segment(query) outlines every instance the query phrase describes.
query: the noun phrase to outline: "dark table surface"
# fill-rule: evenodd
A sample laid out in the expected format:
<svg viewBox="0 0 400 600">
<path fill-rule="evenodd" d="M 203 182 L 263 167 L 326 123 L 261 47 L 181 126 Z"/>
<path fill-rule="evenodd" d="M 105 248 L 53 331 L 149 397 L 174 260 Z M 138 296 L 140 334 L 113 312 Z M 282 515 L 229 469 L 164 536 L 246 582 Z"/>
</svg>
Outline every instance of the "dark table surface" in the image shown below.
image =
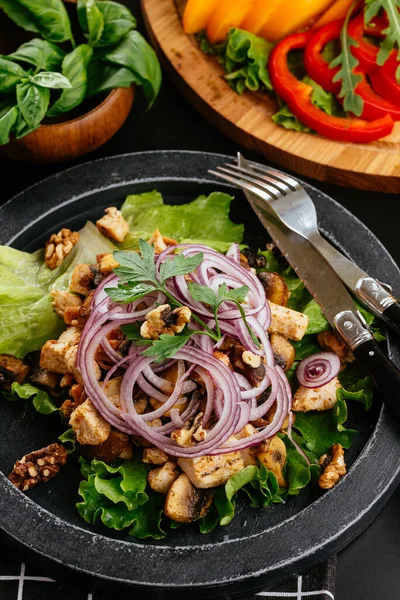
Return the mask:
<svg viewBox="0 0 400 600">
<path fill-rule="evenodd" d="M 107 156 L 131 152 L 164 149 L 180 149 L 218 152 L 232 155 L 240 148 L 208 124 L 189 104 L 173 86 L 166 74 L 160 96 L 150 113 L 146 112 L 141 98 L 137 98 L 132 113 L 123 127 L 108 144 L 80 162 Z M 400 598 L 400 488 L 398 488 L 386 507 L 371 526 L 356 540 L 340 553 L 338 561 L 336 600 L 394 600 Z M 400 200 L 398 196 L 353 190 L 313 181 L 309 182 L 329 194 L 356 215 L 372 230 L 388 249 L 396 261 L 400 262 L 399 232 L 400 228 Z M 0 159 L 0 203 L 4 202 L 23 189 L 56 172 L 75 164 L 44 166 L 24 164 Z M 126 2 L 135 14 L 139 13 L 136 0 Z M 374 485 L 374 475 L 371 471 L 371 485 Z"/>
</svg>

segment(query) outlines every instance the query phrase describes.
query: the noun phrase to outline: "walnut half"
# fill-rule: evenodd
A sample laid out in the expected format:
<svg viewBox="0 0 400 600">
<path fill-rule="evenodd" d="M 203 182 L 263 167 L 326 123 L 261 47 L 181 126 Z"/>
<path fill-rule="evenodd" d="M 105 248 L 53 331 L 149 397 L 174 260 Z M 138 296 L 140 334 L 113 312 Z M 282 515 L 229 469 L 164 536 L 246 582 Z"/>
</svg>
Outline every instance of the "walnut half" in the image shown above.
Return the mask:
<svg viewBox="0 0 400 600">
<path fill-rule="evenodd" d="M 189 308 L 184 306 L 179 308 L 175 308 L 172 312 L 169 304 L 164 304 L 146 314 L 145 321 L 142 325 L 140 331 L 142 337 L 146 339 L 159 339 L 160 335 L 165 334 L 173 335 L 182 331 L 191 318 L 191 312 Z"/>
<path fill-rule="evenodd" d="M 64 446 L 59 443 L 55 443 L 36 451 L 34 451 L 24 456 L 20 460 L 16 462 L 13 469 L 7 478 L 22 491 L 26 491 L 34 486 L 38 483 L 47 481 L 54 477 L 59 471 L 60 467 L 66 464 L 68 455 Z"/>
<path fill-rule="evenodd" d="M 331 489 L 339 480 L 342 476 L 346 474 L 346 465 L 344 459 L 344 452 L 343 447 L 339 444 L 333 444 L 328 454 L 321 456 L 319 463 L 324 470 L 320 477 L 318 482 L 320 487 L 323 489 Z"/>
<path fill-rule="evenodd" d="M 46 265 L 51 269 L 55 269 L 61 265 L 64 259 L 72 250 L 79 240 L 79 232 L 73 232 L 69 229 L 63 228 L 56 234 L 51 235 L 45 246 L 45 255 L 44 257 Z"/>
</svg>

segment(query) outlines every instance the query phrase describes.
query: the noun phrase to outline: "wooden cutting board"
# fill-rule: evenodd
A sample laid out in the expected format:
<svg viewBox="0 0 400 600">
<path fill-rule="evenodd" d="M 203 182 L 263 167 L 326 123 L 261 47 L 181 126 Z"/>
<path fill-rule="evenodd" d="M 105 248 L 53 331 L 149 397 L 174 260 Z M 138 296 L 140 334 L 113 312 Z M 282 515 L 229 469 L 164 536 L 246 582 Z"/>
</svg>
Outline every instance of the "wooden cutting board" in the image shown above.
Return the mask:
<svg viewBox="0 0 400 600">
<path fill-rule="evenodd" d="M 223 71 L 215 58 L 206 55 L 201 51 L 193 37 L 185 35 L 181 23 L 181 15 L 185 0 L 141 0 L 143 13 L 150 38 L 165 66 L 171 74 L 182 92 L 196 109 L 223 133 L 241 145 L 262 155 L 266 161 L 270 161 L 306 176 L 319 180 L 366 190 L 394 193 L 400 193 L 400 122 L 396 124 L 393 134 L 379 141 L 368 144 L 356 144 L 333 141 L 318 135 L 289 131 L 274 124 L 270 117 L 276 110 L 275 102 L 265 94 L 247 92 L 240 96 L 230 88 L 223 78 Z"/>
</svg>

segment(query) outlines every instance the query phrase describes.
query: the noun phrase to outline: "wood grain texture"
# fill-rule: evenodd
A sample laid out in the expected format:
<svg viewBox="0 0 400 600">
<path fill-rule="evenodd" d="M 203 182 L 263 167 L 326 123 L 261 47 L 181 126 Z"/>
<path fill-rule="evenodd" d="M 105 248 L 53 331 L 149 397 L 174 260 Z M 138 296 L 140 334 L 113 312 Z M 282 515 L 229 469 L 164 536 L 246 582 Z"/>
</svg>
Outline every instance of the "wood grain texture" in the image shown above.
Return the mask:
<svg viewBox="0 0 400 600">
<path fill-rule="evenodd" d="M 196 109 L 223 133 L 245 147 L 260 154 L 266 159 L 309 177 L 341 185 L 367 190 L 400 193 L 400 123 L 396 124 L 394 131 L 391 135 L 377 142 L 368 144 L 355 144 L 332 141 L 317 135 L 288 131 L 274 124 L 270 117 L 276 110 L 275 102 L 263 93 L 245 93 L 241 96 L 237 95 L 224 80 L 222 68 L 214 58 L 203 54 L 193 38 L 184 33 L 180 22 L 184 0 L 141 0 L 143 12 L 150 37 L 161 58 L 182 92 Z"/>
<path fill-rule="evenodd" d="M 134 98 L 134 87 L 129 88 L 120 88 L 112 90 L 103 101 L 91 111 L 78 118 L 50 125 L 42 125 L 36 130 L 21 139 L 13 139 L 6 145 L 0 147 L 0 155 L 5 157 L 32 162 L 44 163 L 65 161 L 77 158 L 94 151 L 108 141 L 121 127 L 130 113 Z"/>
</svg>

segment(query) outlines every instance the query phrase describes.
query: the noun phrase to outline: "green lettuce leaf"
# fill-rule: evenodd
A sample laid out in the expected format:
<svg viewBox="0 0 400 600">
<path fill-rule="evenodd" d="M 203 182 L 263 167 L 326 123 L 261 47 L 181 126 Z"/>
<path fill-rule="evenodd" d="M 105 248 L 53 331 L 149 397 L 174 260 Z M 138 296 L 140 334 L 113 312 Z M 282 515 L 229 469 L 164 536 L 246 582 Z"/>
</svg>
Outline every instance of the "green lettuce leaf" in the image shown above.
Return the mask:
<svg viewBox="0 0 400 600">
<path fill-rule="evenodd" d="M 238 93 L 242 93 L 246 89 L 253 91 L 261 89 L 273 90 L 269 75 L 267 66 L 269 55 L 273 47 L 273 44 L 264 39 L 244 30 L 234 28 L 230 30 L 227 39 L 224 61 L 225 68 L 228 72 L 225 78 L 228 82 Z"/>
<path fill-rule="evenodd" d="M 202 196 L 187 204 L 174 206 L 165 204 L 160 193 L 156 191 L 141 194 L 128 196 L 121 209 L 123 215 L 130 225 L 130 232 L 122 245 L 123 249 L 137 249 L 139 238 L 148 239 L 158 227 L 163 235 L 184 243 L 192 243 L 197 242 L 206 244 L 220 251 L 226 251 L 232 242 L 241 242 L 244 234 L 244 226 L 233 223 L 229 218 L 229 213 L 232 197 L 224 193 L 214 192 L 207 197 Z"/>
<path fill-rule="evenodd" d="M 69 427 L 69 429 L 62 433 L 58 438 L 61 443 L 66 447 L 67 451 L 69 454 L 73 454 L 76 450 L 76 442 L 73 429 Z"/>
<path fill-rule="evenodd" d="M 309 465 L 303 456 L 299 453 L 294 445 L 290 440 L 287 435 L 282 434 L 278 434 L 285 444 L 287 452 L 285 470 L 285 478 L 288 484 L 287 493 L 289 495 L 298 495 L 301 490 L 306 487 L 313 478 L 315 476 L 321 471 L 318 465 L 314 464 Z"/>
<path fill-rule="evenodd" d="M 22 358 L 29 352 L 40 349 L 47 340 L 57 338 L 65 327 L 62 320 L 55 314 L 51 302 L 50 289 L 68 290 L 71 275 L 76 265 L 82 263 L 95 263 L 97 253 L 111 252 L 115 249 L 114 245 L 102 235 L 92 223 L 87 223 L 80 233 L 80 241 L 59 268 L 52 270 L 45 266 L 43 249 L 31 254 L 6 246 L 0 246 L 0 321 L 2 325 L 0 332 L 0 353 L 6 353 Z"/>
<path fill-rule="evenodd" d="M 11 392 L 2 392 L 7 400 L 14 401 L 20 399 L 25 399 L 23 400 L 31 399 L 34 407 L 39 413 L 48 415 L 58 410 L 58 407 L 53 402 L 49 394 L 45 391 L 34 386 L 29 383 L 20 384 L 16 382 L 14 382 L 11 387 Z"/>
</svg>

